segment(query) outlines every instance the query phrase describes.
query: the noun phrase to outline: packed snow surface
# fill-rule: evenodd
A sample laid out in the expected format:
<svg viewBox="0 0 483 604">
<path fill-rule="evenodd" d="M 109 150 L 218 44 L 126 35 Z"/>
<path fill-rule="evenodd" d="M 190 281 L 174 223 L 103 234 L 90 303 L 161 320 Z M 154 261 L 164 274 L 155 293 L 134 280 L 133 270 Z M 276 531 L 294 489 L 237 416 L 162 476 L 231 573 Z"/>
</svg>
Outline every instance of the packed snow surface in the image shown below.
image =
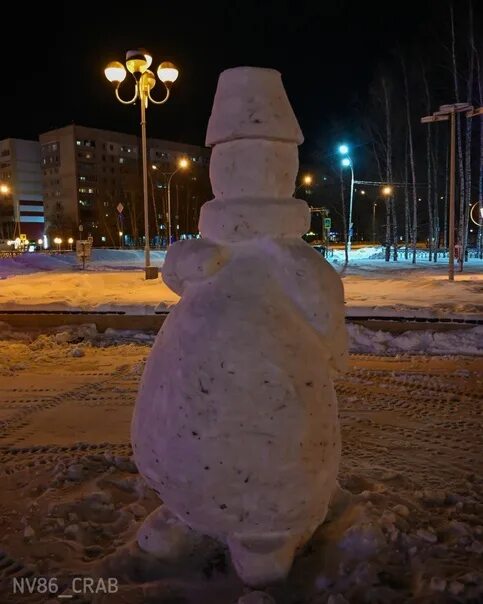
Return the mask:
<svg viewBox="0 0 483 604">
<path fill-rule="evenodd" d="M 61 594 L 71 594 L 69 576 L 114 577 L 120 582 L 118 595 L 98 594 L 91 602 L 218 604 L 253 603 L 302 604 L 398 604 L 475 603 L 483 600 L 482 431 L 478 422 L 483 384 L 482 366 L 479 358 L 448 356 L 432 357 L 400 354 L 396 357 L 352 356 L 348 373 L 336 383 L 342 426 L 342 463 L 339 477 L 341 489 L 333 500 L 329 517 L 297 558 L 286 583 L 266 588 L 266 594 L 248 593 L 234 572 L 225 548 L 207 539 L 188 557 L 168 566 L 141 552 L 135 545 L 135 532 L 146 515 L 158 505 L 159 499 L 143 482 L 130 458 L 129 427 L 138 384 L 153 337 L 143 334 L 97 333 L 91 325 L 37 336 L 15 332 L 1 341 L 0 376 L 0 521 L 2 537 L 0 556 L 0 602 L 45 604 L 45 595 L 14 596 L 13 577 L 57 577 Z"/>
</svg>

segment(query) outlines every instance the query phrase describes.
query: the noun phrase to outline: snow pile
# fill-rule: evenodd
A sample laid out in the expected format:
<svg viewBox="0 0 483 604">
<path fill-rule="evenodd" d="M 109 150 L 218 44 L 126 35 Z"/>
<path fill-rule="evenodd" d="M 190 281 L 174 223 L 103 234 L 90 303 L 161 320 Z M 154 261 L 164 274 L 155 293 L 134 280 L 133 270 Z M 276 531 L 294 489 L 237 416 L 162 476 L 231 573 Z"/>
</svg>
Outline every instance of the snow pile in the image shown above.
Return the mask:
<svg viewBox="0 0 483 604">
<path fill-rule="evenodd" d="M 76 271 L 81 267 L 74 251 L 60 254 L 32 253 L 24 253 L 12 257 L 0 258 L 0 279 L 4 279 L 18 275 L 24 275 L 46 271 Z M 92 250 L 92 255 L 86 266 L 86 271 L 123 270 L 142 270 L 144 266 L 144 250 L 121 250 L 96 248 Z M 151 264 L 160 266 L 163 264 L 166 252 L 157 250 L 151 252 Z"/>
<path fill-rule="evenodd" d="M 441 332 L 429 330 L 420 330 L 408 331 L 401 334 L 395 334 L 385 331 L 375 331 L 356 324 L 347 324 L 350 337 L 350 349 L 352 353 L 387 354 L 403 353 L 412 354 L 453 355 L 474 355 L 479 356 L 483 355 L 483 326 Z"/>
<path fill-rule="evenodd" d="M 100 311 L 122 311 L 132 314 L 152 314 L 156 308 L 160 310 L 167 308 L 178 301 L 179 297 L 160 280 L 145 280 L 143 273 L 138 271 L 100 272 L 80 272 L 40 273 L 13 277 L 0 283 L 0 310 L 65 310 Z"/>
</svg>

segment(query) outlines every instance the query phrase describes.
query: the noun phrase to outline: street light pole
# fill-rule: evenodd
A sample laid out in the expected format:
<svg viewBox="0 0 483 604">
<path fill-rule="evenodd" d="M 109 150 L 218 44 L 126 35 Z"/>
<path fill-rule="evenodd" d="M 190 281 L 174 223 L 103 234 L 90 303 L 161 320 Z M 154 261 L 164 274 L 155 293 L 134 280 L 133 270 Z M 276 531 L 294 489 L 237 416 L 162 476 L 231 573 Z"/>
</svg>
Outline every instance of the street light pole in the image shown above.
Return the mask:
<svg viewBox="0 0 483 604">
<path fill-rule="evenodd" d="M 110 62 L 105 69 L 106 78 L 115 85 L 115 93 L 117 100 L 123 104 L 133 104 L 139 99 L 141 107 L 141 146 L 143 181 L 143 198 L 145 243 L 144 247 L 145 265 L 145 279 L 156 279 L 158 275 L 158 268 L 150 266 L 148 183 L 147 152 L 146 117 L 146 111 L 149 101 L 157 105 L 163 104 L 169 99 L 171 86 L 176 80 L 178 76 L 178 69 L 171 62 L 162 62 L 157 69 L 158 78 L 165 85 L 165 97 L 160 100 L 155 100 L 150 94 L 156 83 L 155 74 L 149 70 L 152 60 L 150 53 L 143 49 L 127 51 L 126 56 L 126 68 L 119 61 Z M 129 100 L 123 100 L 119 94 L 119 87 L 126 77 L 126 69 L 134 76 L 135 86 L 134 97 Z"/>
<path fill-rule="evenodd" d="M 377 204 L 374 200 L 373 204 L 372 221 L 372 238 L 374 245 L 376 242 L 376 230 L 375 217 Z"/>
<path fill-rule="evenodd" d="M 449 194 L 449 208 L 448 243 L 449 247 L 448 254 L 448 279 L 454 282 L 454 264 L 455 232 L 455 184 L 456 176 L 455 153 L 455 133 L 456 113 L 465 112 L 467 119 L 479 115 L 483 115 L 483 107 L 475 108 L 467 103 L 454 103 L 440 106 L 440 109 L 429 116 L 425 116 L 420 119 L 421 123 L 430 123 L 442 121 L 450 121 L 450 164 L 449 169 L 450 173 Z M 462 241 L 460 254 L 464 254 L 464 241 Z M 459 201 L 464 204 L 464 199 Z"/>
<path fill-rule="evenodd" d="M 451 127 L 450 128 L 450 171 L 449 194 L 449 232 L 448 236 L 449 246 L 449 255 L 448 278 L 450 281 L 454 281 L 454 255 L 455 215 L 455 144 L 455 130 L 456 114 L 453 109 L 450 114 Z"/>
<path fill-rule="evenodd" d="M 354 176 L 353 165 L 351 159 L 349 158 L 350 163 L 351 175 L 350 201 L 349 206 L 349 222 L 348 245 L 348 254 L 351 250 L 352 228 L 353 230 L 352 217 L 353 202 L 354 184 Z"/>
<path fill-rule="evenodd" d="M 353 196 L 354 190 L 354 173 L 352 160 L 349 154 L 349 147 L 344 144 L 340 145 L 338 150 L 340 154 L 344 156 L 342 160 L 342 167 L 350 167 L 351 173 L 350 199 L 349 206 L 349 212 L 347 244 L 347 262 L 351 249 L 352 231 L 353 227 L 352 220 Z"/>
<path fill-rule="evenodd" d="M 148 180 L 147 157 L 146 117 L 146 108 L 144 99 L 140 99 L 141 115 L 141 136 L 142 158 L 143 180 L 143 201 L 144 221 L 145 243 L 144 250 L 146 279 L 148 279 L 148 274 L 150 267 L 150 256 L 149 233 L 149 217 L 148 194 Z"/>
<path fill-rule="evenodd" d="M 167 182 L 167 226 L 168 233 L 167 248 L 171 243 L 172 228 L 171 219 L 171 181 L 174 176 L 178 171 L 183 170 L 188 168 L 190 161 L 186 158 L 182 158 L 178 160 L 177 168 L 172 172 L 162 172 L 163 175 L 168 177 Z M 158 167 L 153 166 L 154 170 Z"/>
</svg>

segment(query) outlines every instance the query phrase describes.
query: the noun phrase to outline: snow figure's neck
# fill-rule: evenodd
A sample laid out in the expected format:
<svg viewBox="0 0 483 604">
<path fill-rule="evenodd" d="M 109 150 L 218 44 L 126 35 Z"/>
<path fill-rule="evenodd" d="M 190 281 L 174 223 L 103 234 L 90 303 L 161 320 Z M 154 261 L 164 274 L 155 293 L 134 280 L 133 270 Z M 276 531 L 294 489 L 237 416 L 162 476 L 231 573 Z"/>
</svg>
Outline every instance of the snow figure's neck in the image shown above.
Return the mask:
<svg viewBox="0 0 483 604">
<path fill-rule="evenodd" d="M 292 198 L 299 164 L 297 146 L 304 140 L 284 90 L 279 72 L 273 70 L 245 67 L 225 71 L 220 78 L 207 133 L 207 144 L 213 146 L 210 168 L 210 177 L 215 199 L 202 207 L 199 226 L 202 235 L 218 242 L 233 242 L 262 237 L 299 237 L 306 232 L 309 225 L 310 213 L 305 202 Z"/>
</svg>

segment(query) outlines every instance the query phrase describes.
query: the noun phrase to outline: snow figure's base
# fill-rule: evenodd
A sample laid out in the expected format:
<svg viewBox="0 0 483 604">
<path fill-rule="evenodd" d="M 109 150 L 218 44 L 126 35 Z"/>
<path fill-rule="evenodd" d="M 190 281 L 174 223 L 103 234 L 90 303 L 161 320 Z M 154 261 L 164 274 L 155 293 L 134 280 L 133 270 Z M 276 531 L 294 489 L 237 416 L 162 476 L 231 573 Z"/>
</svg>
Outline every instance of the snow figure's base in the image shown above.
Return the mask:
<svg viewBox="0 0 483 604">
<path fill-rule="evenodd" d="M 288 533 L 268 533 L 264 535 L 247 536 L 243 535 L 233 535 L 228 537 L 228 544 L 232 560 L 238 575 L 246 585 L 253 587 L 263 587 L 272 583 L 282 580 L 287 576 L 292 564 L 296 550 L 300 543 L 301 539 Z"/>
<path fill-rule="evenodd" d="M 137 541 L 140 548 L 147 553 L 154 555 L 156 558 L 168 561 L 175 561 L 179 558 L 190 553 L 201 542 L 202 537 L 171 513 L 166 506 L 162 505 L 148 516 L 138 531 L 137 536 Z"/>
</svg>

